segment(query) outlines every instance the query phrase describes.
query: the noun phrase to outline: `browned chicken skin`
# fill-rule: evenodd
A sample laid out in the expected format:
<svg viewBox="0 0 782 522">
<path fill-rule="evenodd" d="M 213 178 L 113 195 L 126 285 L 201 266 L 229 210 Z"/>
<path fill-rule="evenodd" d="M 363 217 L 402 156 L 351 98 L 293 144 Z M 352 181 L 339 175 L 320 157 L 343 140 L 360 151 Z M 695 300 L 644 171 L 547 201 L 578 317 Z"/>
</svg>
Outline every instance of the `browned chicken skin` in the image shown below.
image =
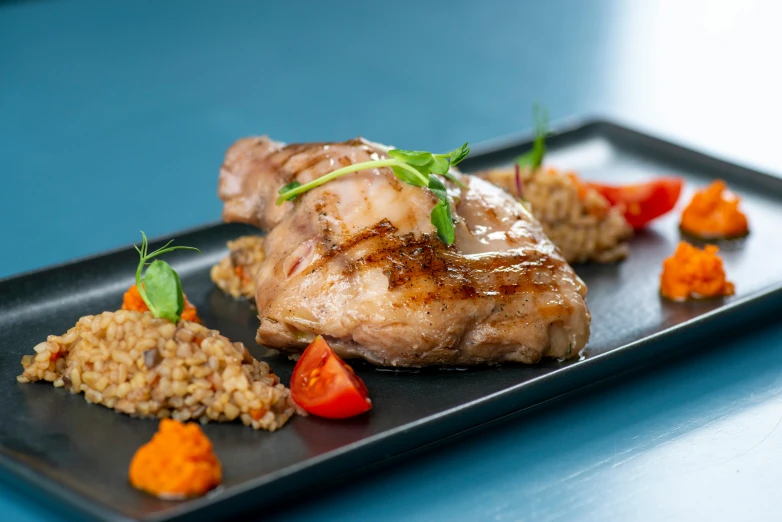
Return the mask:
<svg viewBox="0 0 782 522">
<path fill-rule="evenodd" d="M 240 140 L 229 149 L 220 174 L 219 194 L 224 203 L 224 221 L 251 223 L 268 232 L 264 245 L 266 256 L 256 278 L 256 301 L 261 322 L 257 335 L 258 343 L 290 352 L 300 352 L 320 333 L 342 357 L 361 357 L 375 364 L 392 366 L 461 365 L 515 361 L 533 364 L 545 356 L 562 358 L 576 355 L 588 341 L 590 317 L 585 301 L 586 288 L 528 212 L 507 193 L 483 180 L 455 173 L 468 188 L 461 189 L 448 182 L 456 228 L 456 242 L 448 247 L 439 240 L 429 215 L 437 200 L 430 191 L 400 182 L 388 168 L 370 169 L 338 178 L 277 207 L 278 189 L 294 180 L 304 184 L 345 165 L 387 157 L 385 147 L 359 139 L 342 143 L 286 145 L 261 137 Z"/>
</svg>

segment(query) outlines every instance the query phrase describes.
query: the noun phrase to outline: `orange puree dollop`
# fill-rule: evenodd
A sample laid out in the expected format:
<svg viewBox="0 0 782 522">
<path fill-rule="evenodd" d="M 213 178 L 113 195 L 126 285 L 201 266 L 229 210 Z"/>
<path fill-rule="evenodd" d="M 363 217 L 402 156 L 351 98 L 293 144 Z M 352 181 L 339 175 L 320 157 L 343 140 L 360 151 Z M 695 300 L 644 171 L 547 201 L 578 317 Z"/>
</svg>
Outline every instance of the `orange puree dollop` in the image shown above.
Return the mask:
<svg viewBox="0 0 782 522">
<path fill-rule="evenodd" d="M 663 262 L 663 271 L 661 277 L 661 294 L 671 300 L 682 301 L 689 298 L 702 298 L 733 295 L 735 286 L 727 280 L 722 260 L 718 255 L 718 248 L 713 245 L 707 245 L 703 251 L 685 242 L 680 242 L 674 254 Z"/>
<path fill-rule="evenodd" d="M 127 310 L 143 312 L 150 311 L 140 294 L 136 285 L 134 284 L 126 291 L 123 297 L 122 309 Z M 187 298 L 187 296 L 183 294 L 184 300 L 184 308 L 181 315 L 181 319 L 190 321 L 192 322 L 201 323 L 201 321 L 197 314 L 197 309 Z"/>
<path fill-rule="evenodd" d="M 198 425 L 194 423 L 185 424 L 171 419 L 161 419 L 158 431 L 149 442 L 138 449 L 131 462 L 129 472 L 129 478 L 132 486 L 162 498 L 178 499 L 204 494 L 221 483 L 222 474 L 220 463 L 213 451 L 211 442 L 203 433 Z"/>
<path fill-rule="evenodd" d="M 680 226 L 683 231 L 694 236 L 709 239 L 739 237 L 748 234 L 748 223 L 746 215 L 738 208 L 741 199 L 728 190 L 724 181 L 716 180 L 709 186 L 696 192 L 691 201 L 683 212 Z"/>
</svg>

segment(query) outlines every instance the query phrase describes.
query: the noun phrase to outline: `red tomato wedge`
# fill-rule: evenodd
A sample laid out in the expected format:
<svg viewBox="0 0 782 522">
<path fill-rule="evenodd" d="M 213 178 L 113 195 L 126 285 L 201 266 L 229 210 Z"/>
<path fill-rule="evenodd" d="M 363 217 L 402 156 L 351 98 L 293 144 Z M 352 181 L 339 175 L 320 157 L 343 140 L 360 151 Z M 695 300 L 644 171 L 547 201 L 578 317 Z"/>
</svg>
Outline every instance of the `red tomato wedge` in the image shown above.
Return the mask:
<svg viewBox="0 0 782 522">
<path fill-rule="evenodd" d="M 297 362 L 292 375 L 290 387 L 293 400 L 310 414 L 331 419 L 342 419 L 358 415 L 371 409 L 372 405 L 366 385 L 354 372 L 330 347 L 322 337 L 318 336 L 304 351 Z"/>
<path fill-rule="evenodd" d="M 606 198 L 610 204 L 616 206 L 621 205 L 624 209 L 624 215 L 630 225 L 635 229 L 643 228 L 651 221 L 665 214 L 674 208 L 680 195 L 683 184 L 682 178 L 670 176 L 671 177 L 662 177 L 646 183 L 627 185 L 609 185 L 591 182 L 587 184 Z"/>
</svg>

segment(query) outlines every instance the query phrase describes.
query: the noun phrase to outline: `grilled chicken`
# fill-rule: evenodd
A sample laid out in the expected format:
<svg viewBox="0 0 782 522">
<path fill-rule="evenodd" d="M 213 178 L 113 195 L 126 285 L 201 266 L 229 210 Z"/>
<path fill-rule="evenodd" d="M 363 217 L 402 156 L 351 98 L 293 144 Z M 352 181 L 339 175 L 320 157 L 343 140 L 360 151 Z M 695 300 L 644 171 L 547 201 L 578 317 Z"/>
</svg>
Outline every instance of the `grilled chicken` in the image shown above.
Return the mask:
<svg viewBox="0 0 782 522">
<path fill-rule="evenodd" d="M 370 169 L 340 177 L 279 206 L 275 204 L 279 189 L 293 180 L 303 184 L 346 165 L 386 157 L 387 148 L 361 139 L 344 142 L 285 145 L 262 137 L 241 139 L 228 150 L 220 175 L 219 194 L 224 203 L 223 217 L 226 222 L 250 223 L 268 232 L 264 244 L 266 256 L 256 275 L 256 301 L 260 322 L 256 340 L 261 344 L 293 353 L 300 352 L 320 333 L 340 356 L 388 366 L 466 365 L 512 361 L 535 363 L 545 356 L 564 358 L 577 354 L 589 339 L 590 315 L 585 302 L 586 287 L 524 207 L 499 188 L 483 180 L 455 172 L 466 188 L 447 183 L 455 224 L 456 243 L 448 247 L 438 238 L 429 216 L 437 200 L 430 191 L 398 181 L 389 168 Z"/>
</svg>

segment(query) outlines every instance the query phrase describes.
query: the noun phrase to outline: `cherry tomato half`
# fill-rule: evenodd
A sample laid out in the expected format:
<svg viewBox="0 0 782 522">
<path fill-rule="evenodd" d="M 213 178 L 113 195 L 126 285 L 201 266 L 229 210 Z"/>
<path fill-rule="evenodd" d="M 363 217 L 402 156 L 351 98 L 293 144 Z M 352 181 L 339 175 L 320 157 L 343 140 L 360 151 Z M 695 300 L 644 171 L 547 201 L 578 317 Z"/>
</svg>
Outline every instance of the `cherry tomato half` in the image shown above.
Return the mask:
<svg viewBox="0 0 782 522">
<path fill-rule="evenodd" d="M 290 388 L 293 400 L 307 412 L 317 416 L 334 419 L 348 418 L 368 411 L 372 406 L 366 385 L 354 372 L 330 347 L 322 337 L 318 336 L 304 351 L 297 362 L 292 375 Z"/>
<path fill-rule="evenodd" d="M 682 177 L 662 177 L 646 183 L 627 185 L 609 185 L 598 183 L 589 183 L 588 185 L 593 188 L 607 199 L 611 205 L 622 205 L 624 209 L 624 215 L 630 225 L 635 229 L 643 228 L 652 220 L 665 214 L 674 208 L 680 195 L 683 183 Z"/>
</svg>

